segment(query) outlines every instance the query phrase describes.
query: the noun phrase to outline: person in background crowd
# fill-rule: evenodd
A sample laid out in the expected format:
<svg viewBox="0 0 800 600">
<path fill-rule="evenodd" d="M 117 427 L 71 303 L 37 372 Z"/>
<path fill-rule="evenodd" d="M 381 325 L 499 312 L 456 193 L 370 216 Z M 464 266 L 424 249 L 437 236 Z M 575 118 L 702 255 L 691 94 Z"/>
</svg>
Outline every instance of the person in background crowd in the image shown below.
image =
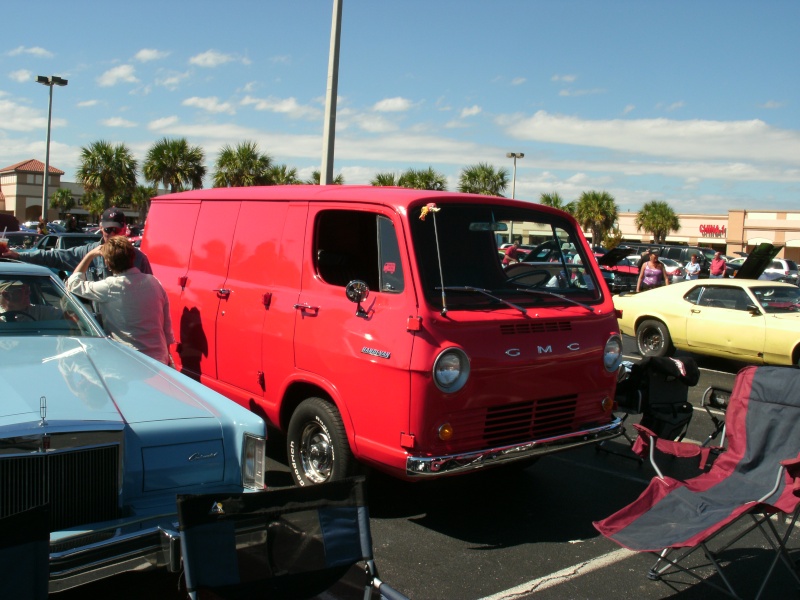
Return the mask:
<svg viewBox="0 0 800 600">
<path fill-rule="evenodd" d="M 641 255 L 639 260 L 637 263 L 637 268 L 641 269 L 642 266 L 648 262 L 651 254 L 658 253 L 658 248 L 652 248 L 649 250 L 644 250 Z"/>
<path fill-rule="evenodd" d="M 115 206 L 105 210 L 101 219 L 101 224 L 102 237 L 100 241 L 67 249 L 56 249 L 36 250 L 22 254 L 9 250 L 2 254 L 2 258 L 10 258 L 68 272 L 72 272 L 86 255 L 92 250 L 105 243 L 112 236 L 122 234 L 126 231 L 126 221 L 124 213 Z M 87 273 L 87 279 L 94 281 L 103 279 L 110 274 L 103 260 L 96 255 L 97 259 L 90 264 Z M 134 266 L 146 274 L 152 274 L 152 269 L 146 255 L 134 247 L 135 255 Z"/>
<path fill-rule="evenodd" d="M 709 271 L 709 278 L 720 278 L 724 277 L 726 270 L 726 262 L 722 256 L 721 252 L 717 251 L 715 254 L 710 264 Z"/>
<path fill-rule="evenodd" d="M 637 282 L 636 292 L 643 291 L 662 286 L 669 285 L 669 277 L 663 264 L 659 261 L 657 253 L 650 251 L 648 262 L 642 265 Z"/>
<path fill-rule="evenodd" d="M 692 254 L 689 262 L 685 264 L 686 280 L 694 280 L 698 279 L 701 266 L 698 261 L 698 257 L 696 254 Z"/>
<path fill-rule="evenodd" d="M 49 232 L 45 223 L 43 219 L 39 219 L 39 221 L 37 227 L 37 233 L 44 235 L 48 234 Z"/>
<path fill-rule="evenodd" d="M 67 281 L 67 289 L 76 295 L 95 303 L 101 314 L 104 328 L 114 339 L 130 345 L 145 354 L 165 364 L 172 364 L 169 348 L 175 341 L 172 329 L 168 298 L 159 281 L 152 274 L 145 274 L 135 267 L 135 248 L 125 236 L 112 236 L 105 243 L 90 250 L 83 258 Z M 102 258 L 112 274 L 100 281 L 86 281 L 86 271 L 95 258 Z"/>
<path fill-rule="evenodd" d="M 80 232 L 77 221 L 76 217 L 72 215 L 68 215 L 66 221 L 66 232 L 71 233 L 76 233 Z"/>
<path fill-rule="evenodd" d="M 502 262 L 503 266 L 507 266 L 513 263 L 519 262 L 518 253 L 519 246 L 519 242 L 515 241 L 515 242 L 506 248 Z"/>
</svg>

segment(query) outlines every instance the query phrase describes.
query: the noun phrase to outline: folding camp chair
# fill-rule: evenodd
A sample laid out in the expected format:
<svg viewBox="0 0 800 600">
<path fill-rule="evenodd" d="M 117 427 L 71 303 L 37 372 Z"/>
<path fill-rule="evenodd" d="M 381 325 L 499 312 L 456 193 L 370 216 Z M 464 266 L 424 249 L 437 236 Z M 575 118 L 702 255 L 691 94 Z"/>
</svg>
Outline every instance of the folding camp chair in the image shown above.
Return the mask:
<svg viewBox="0 0 800 600">
<path fill-rule="evenodd" d="M 786 367 L 752 367 L 743 368 L 737 376 L 726 414 L 727 449 L 717 459 L 709 471 L 683 482 L 663 475 L 655 464 L 657 475 L 636 501 L 594 525 L 605 536 L 628 549 L 656 554 L 659 558 L 648 575 L 655 580 L 679 571 L 734 597 L 739 597 L 722 568 L 723 552 L 754 530 L 760 531 L 775 552 L 757 596 L 762 594 L 778 562 L 783 562 L 798 585 L 800 578 L 785 548 L 800 512 L 800 370 Z M 665 442 L 643 428 L 636 449 L 654 455 L 655 448 L 679 454 L 703 456 L 710 448 L 682 442 Z M 688 558 L 700 548 L 724 584 L 724 588 L 698 574 Z M 783 535 L 769 517 L 782 513 L 792 517 Z M 750 521 L 749 526 L 742 532 L 740 520 Z M 724 539 L 735 536 L 720 547 Z"/>
<path fill-rule="evenodd" d="M 19 513 L 0 518 L 0 598 L 46 599 L 48 595 L 49 575 L 49 526 L 48 510 L 46 506 L 39 506 Z"/>
<path fill-rule="evenodd" d="M 226 494 L 185 495 L 177 497 L 185 580 L 190 598 L 250 599 L 254 598 L 298 600 L 315 597 L 335 587 L 338 597 L 383 598 L 390 600 L 408 600 L 404 596 L 380 580 L 374 563 L 368 511 L 365 499 L 363 477 L 315 485 L 234 495 Z"/>
<path fill-rule="evenodd" d="M 701 400 L 701 405 L 704 409 L 712 422 L 714 429 L 703 442 L 702 446 L 708 446 L 720 436 L 718 447 L 723 448 L 725 443 L 725 421 L 712 411 L 716 410 L 725 413 L 730 399 L 731 390 L 712 386 L 707 388 L 704 393 Z"/>
<path fill-rule="evenodd" d="M 623 422 L 631 415 L 641 415 L 640 424 L 655 432 L 659 437 L 672 440 L 681 440 L 687 432 L 693 413 L 692 405 L 688 401 L 688 388 L 697 385 L 699 378 L 699 370 L 695 361 L 689 357 L 679 359 L 663 357 L 646 357 L 638 363 L 624 362 L 625 373 L 618 382 L 615 398 L 619 410 L 624 411 Z M 641 461 L 639 457 L 628 452 L 623 454 L 607 448 L 606 442 L 600 442 L 596 447 L 597 451 L 602 451 Z M 632 446 L 636 441 L 624 430 L 623 435 Z"/>
</svg>

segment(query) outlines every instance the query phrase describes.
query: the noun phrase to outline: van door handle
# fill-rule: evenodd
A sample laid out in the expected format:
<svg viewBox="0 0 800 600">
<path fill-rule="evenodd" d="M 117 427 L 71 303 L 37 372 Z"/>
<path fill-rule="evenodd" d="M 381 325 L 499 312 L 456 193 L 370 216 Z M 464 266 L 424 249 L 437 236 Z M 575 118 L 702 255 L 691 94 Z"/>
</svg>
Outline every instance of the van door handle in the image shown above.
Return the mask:
<svg viewBox="0 0 800 600">
<path fill-rule="evenodd" d="M 319 307 L 317 306 L 313 306 L 306 304 L 295 304 L 294 303 L 293 308 L 302 310 L 303 311 L 311 311 L 315 312 L 315 313 L 319 311 Z"/>
<path fill-rule="evenodd" d="M 220 294 L 221 295 L 227 296 L 231 294 L 231 290 L 223 288 L 219 288 L 221 289 L 215 289 L 211 290 L 214 291 Z"/>
</svg>

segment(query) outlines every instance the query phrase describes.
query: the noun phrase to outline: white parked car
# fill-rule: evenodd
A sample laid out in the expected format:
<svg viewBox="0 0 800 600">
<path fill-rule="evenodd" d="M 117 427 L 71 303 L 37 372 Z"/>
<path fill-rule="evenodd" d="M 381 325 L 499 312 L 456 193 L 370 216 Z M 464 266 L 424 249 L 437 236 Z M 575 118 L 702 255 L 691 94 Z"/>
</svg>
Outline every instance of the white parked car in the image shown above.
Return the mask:
<svg viewBox="0 0 800 600">
<path fill-rule="evenodd" d="M 84 306 L 67 292 L 59 278 L 46 267 L 0 260 L 0 491 L 0 520 L 47 506 L 50 547 L 49 568 L 42 571 L 50 592 L 61 591 L 120 573 L 158 568 L 180 569 L 180 534 L 177 528 L 177 494 L 234 493 L 265 488 L 266 429 L 262 418 L 186 376 L 105 335 Z M 34 569 L 19 571 L 35 575 Z"/>
<path fill-rule="evenodd" d="M 674 283 L 685 280 L 685 273 L 683 265 L 677 261 L 672 259 L 659 257 L 659 261 L 664 265 L 670 279 L 670 283 Z"/>
</svg>

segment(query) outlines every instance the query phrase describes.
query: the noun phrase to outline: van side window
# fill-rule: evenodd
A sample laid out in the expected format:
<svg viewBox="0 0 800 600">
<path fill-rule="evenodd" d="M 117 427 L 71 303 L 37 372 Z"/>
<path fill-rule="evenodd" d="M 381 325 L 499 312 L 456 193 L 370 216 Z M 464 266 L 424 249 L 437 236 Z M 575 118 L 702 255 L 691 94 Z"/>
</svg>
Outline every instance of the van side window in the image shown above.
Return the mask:
<svg viewBox="0 0 800 600">
<path fill-rule="evenodd" d="M 352 280 L 364 280 L 371 290 L 398 293 L 403 290 L 403 275 L 397 237 L 392 224 L 388 218 L 370 212 L 339 210 L 326 210 L 320 212 L 317 220 L 315 253 L 318 273 L 322 280 L 332 285 L 345 286 Z"/>
</svg>

